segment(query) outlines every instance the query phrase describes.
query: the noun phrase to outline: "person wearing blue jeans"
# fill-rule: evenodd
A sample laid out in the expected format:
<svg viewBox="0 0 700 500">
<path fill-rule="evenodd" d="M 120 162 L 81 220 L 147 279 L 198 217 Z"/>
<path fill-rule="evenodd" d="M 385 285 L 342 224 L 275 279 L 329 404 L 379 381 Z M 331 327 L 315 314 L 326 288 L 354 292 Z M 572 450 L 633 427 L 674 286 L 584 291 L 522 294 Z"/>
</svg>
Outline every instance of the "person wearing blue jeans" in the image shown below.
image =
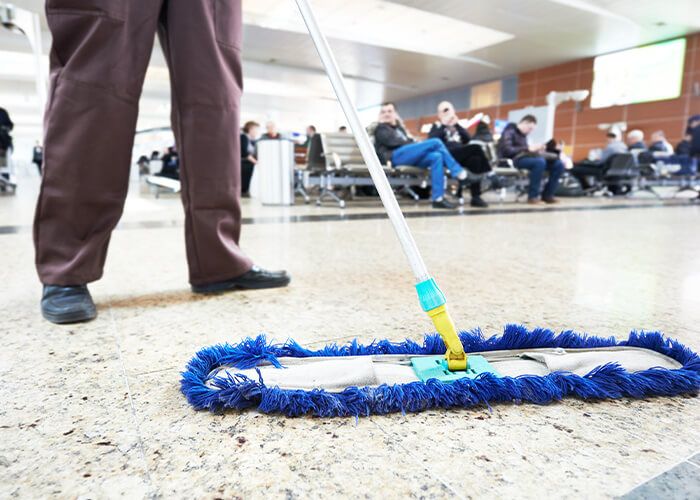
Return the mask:
<svg viewBox="0 0 700 500">
<path fill-rule="evenodd" d="M 543 202 L 550 204 L 559 202 L 554 196 L 558 186 L 560 178 L 565 168 L 558 155 L 551 153 L 553 159 L 547 159 L 543 154 L 545 150 L 544 145 L 529 144 L 527 137 L 536 127 L 537 120 L 533 115 L 526 115 L 517 123 L 511 123 L 506 126 L 498 143 L 498 157 L 512 159 L 516 168 L 529 170 L 528 204 L 539 204 Z M 549 171 L 549 178 L 540 199 L 540 186 L 545 171 Z"/>
<path fill-rule="evenodd" d="M 384 103 L 381 108 L 378 124 L 374 132 L 375 138 L 375 146 L 380 160 L 384 163 L 390 161 L 395 165 L 409 165 L 431 169 L 432 197 L 432 208 L 454 209 L 456 206 L 445 199 L 445 169 L 447 169 L 452 177 L 461 181 L 466 179 L 467 173 L 452 156 L 442 141 L 438 139 L 431 139 L 421 142 L 416 142 L 408 134 L 402 125 L 393 103 Z"/>
<path fill-rule="evenodd" d="M 548 160 L 541 156 L 534 156 L 530 157 L 524 157 L 514 160 L 515 167 L 519 169 L 525 169 L 529 171 L 529 177 L 528 200 L 536 200 L 539 198 L 541 182 L 545 171 L 549 173 L 548 180 L 542 193 L 542 198 L 545 202 L 555 200 L 555 192 L 559 184 L 559 180 L 565 169 L 563 162 L 559 159 L 553 160 Z"/>
<path fill-rule="evenodd" d="M 458 164 L 442 141 L 438 139 L 428 139 L 422 142 L 417 142 L 405 145 L 398 148 L 392 153 L 392 163 L 396 165 L 411 165 L 431 169 L 432 199 L 435 200 L 443 198 L 445 191 L 445 176 L 444 169 L 447 168 L 452 178 L 459 178 L 460 175 L 464 177 L 465 170 Z"/>
</svg>

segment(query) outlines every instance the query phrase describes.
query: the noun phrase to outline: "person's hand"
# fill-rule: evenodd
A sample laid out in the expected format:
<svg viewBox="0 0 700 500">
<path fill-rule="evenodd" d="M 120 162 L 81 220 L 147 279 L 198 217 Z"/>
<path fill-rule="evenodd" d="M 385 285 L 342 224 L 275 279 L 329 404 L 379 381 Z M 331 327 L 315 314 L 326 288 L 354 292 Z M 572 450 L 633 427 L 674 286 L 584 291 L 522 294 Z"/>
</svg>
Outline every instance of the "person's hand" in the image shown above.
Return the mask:
<svg viewBox="0 0 700 500">
<path fill-rule="evenodd" d="M 257 160 L 254 156 L 250 155 L 248 157 L 248 161 L 250 161 L 253 165 L 257 164 Z"/>
<path fill-rule="evenodd" d="M 536 153 L 541 152 L 544 148 L 544 146 L 540 144 L 530 144 L 528 148 L 530 152 Z"/>
</svg>

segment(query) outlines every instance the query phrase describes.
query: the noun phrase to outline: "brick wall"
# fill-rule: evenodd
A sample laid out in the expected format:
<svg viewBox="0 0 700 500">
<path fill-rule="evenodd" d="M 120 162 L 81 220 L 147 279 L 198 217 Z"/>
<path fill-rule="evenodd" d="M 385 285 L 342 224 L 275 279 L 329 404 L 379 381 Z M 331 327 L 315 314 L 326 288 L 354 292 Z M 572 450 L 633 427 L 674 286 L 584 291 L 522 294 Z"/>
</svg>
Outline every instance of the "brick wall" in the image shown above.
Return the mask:
<svg viewBox="0 0 700 500">
<path fill-rule="evenodd" d="M 601 147 L 605 142 L 604 134 L 597 128 L 600 123 L 628 122 L 628 129 L 640 128 L 649 136 L 655 130 L 664 130 L 670 142 L 674 144 L 681 140 L 689 116 L 700 113 L 700 96 L 693 96 L 693 85 L 700 82 L 700 33 L 688 37 L 682 94 L 678 99 L 598 109 L 590 109 L 590 99 L 583 103 L 579 112 L 573 102 L 564 103 L 557 108 L 555 124 L 555 137 L 570 145 L 575 159 L 583 159 L 591 148 Z M 545 96 L 551 91 L 563 91 L 583 89 L 591 89 L 593 80 L 593 57 L 522 73 L 518 76 L 518 100 L 513 103 L 481 109 L 460 110 L 463 116 L 472 115 L 481 111 L 488 114 L 493 118 L 506 119 L 509 111 L 529 106 L 545 106 Z M 431 115 L 405 121 L 412 133 L 417 134 L 422 124 L 435 121 L 438 117 Z"/>
</svg>

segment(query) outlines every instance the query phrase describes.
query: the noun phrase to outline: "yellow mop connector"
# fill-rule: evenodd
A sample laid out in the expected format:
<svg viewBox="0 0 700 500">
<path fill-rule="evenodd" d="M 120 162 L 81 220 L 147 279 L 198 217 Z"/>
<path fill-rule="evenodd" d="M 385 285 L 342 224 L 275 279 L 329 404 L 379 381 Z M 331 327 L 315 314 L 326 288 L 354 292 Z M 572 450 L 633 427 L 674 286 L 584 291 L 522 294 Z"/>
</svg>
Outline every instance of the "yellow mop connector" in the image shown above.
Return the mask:
<svg viewBox="0 0 700 500">
<path fill-rule="evenodd" d="M 454 323 L 448 311 L 446 305 L 442 305 L 427 312 L 431 319 L 437 331 L 441 336 L 446 345 L 447 349 L 445 356 L 449 371 L 463 371 L 467 369 L 467 357 L 457 333 Z"/>
<path fill-rule="evenodd" d="M 446 301 L 444 295 L 435 282 L 433 278 L 417 283 L 416 288 L 422 308 L 428 313 L 437 331 L 441 336 L 447 348 L 445 356 L 449 371 L 465 371 L 467 368 L 467 357 L 460 340 L 454 323 L 447 310 Z"/>
</svg>

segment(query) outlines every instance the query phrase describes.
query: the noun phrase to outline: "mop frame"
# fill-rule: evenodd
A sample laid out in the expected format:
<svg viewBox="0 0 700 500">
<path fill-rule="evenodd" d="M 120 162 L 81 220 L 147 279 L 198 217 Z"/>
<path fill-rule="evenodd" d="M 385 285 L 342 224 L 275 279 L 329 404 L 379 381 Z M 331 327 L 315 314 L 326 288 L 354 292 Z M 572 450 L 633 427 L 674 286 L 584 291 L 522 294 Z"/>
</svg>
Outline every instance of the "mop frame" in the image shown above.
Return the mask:
<svg viewBox="0 0 700 500">
<path fill-rule="evenodd" d="M 247 370 L 265 363 L 284 370 L 278 359 L 282 357 L 306 358 L 387 355 L 432 355 L 445 353 L 445 346 L 439 334 L 427 334 L 421 344 L 411 340 L 396 343 L 384 340 L 364 345 L 356 341 L 343 345 L 331 344 L 319 350 L 308 350 L 291 339 L 283 344 L 268 343 L 263 335 L 235 344 L 222 344 L 201 349 L 182 372 L 181 390 L 194 409 L 213 411 L 254 409 L 264 413 L 279 413 L 292 417 L 307 415 L 322 417 L 366 416 L 378 414 L 418 412 L 438 408 L 466 408 L 494 403 L 531 403 L 543 405 L 569 397 L 590 400 L 668 396 L 697 393 L 700 389 L 700 357 L 686 346 L 657 332 L 631 332 L 627 340 L 591 336 L 568 331 L 557 334 L 549 330 L 538 328 L 531 331 L 520 325 L 507 325 L 502 335 L 485 338 L 479 330 L 459 333 L 460 339 L 467 353 L 540 348 L 598 348 L 624 346 L 648 349 L 672 358 L 683 366 L 678 369 L 654 368 L 637 372 L 629 372 L 616 363 L 607 363 L 582 376 L 567 372 L 554 372 L 544 376 L 529 375 L 498 377 L 485 372 L 472 379 L 464 378 L 448 383 L 433 379 L 427 381 L 374 387 L 348 387 L 339 393 L 322 390 L 282 389 L 265 385 L 261 378 L 255 380 L 229 371 L 226 376 L 211 378 L 211 372 L 222 365 Z"/>
</svg>

